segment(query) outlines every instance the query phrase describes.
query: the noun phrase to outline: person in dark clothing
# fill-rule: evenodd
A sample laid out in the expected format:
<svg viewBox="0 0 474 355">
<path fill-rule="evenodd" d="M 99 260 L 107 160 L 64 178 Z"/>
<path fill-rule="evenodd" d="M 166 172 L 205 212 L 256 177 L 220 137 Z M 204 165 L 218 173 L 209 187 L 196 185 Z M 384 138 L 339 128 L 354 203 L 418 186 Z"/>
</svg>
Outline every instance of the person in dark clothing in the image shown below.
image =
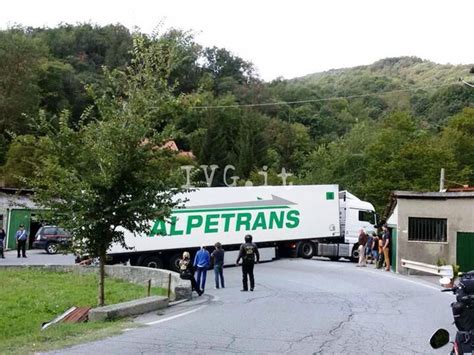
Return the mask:
<svg viewBox="0 0 474 355">
<path fill-rule="evenodd" d="M 0 228 L 0 257 L 3 258 L 4 258 L 4 241 L 6 237 L 6 234 L 3 228 Z"/>
<path fill-rule="evenodd" d="M 372 247 L 372 257 L 373 261 L 375 261 L 376 268 L 379 260 L 379 238 L 376 232 L 373 232 L 372 234 L 373 238 Z"/>
<path fill-rule="evenodd" d="M 23 258 L 26 258 L 26 244 L 28 237 L 27 231 L 25 230 L 23 225 L 19 225 L 19 229 L 16 233 L 17 253 L 17 257 L 20 258 L 20 250 L 22 253 Z"/>
<path fill-rule="evenodd" d="M 241 245 L 238 257 L 236 261 L 236 265 L 240 265 L 239 264 L 240 259 L 242 259 L 242 267 L 243 285 L 243 289 L 240 291 L 248 291 L 248 277 L 250 280 L 250 291 L 253 291 L 255 287 L 254 273 L 253 272 L 254 268 L 254 264 L 259 262 L 260 256 L 256 244 L 252 242 L 252 235 L 245 235 L 245 243 Z"/>
<path fill-rule="evenodd" d="M 220 287 L 225 288 L 223 272 L 224 256 L 224 251 L 222 247 L 221 243 L 217 242 L 215 245 L 215 250 L 212 252 L 211 257 L 213 259 L 214 267 L 215 281 L 216 289 L 219 289 L 219 278 L 220 280 Z"/>
<path fill-rule="evenodd" d="M 373 235 L 369 234 L 367 234 L 367 241 L 365 247 L 366 261 L 368 262 L 370 258 L 370 264 L 374 263 L 373 262 L 372 251 L 373 239 Z"/>
<path fill-rule="evenodd" d="M 192 288 L 192 290 L 195 290 L 198 294 L 200 297 L 203 293 L 203 292 L 199 287 L 194 277 L 193 263 L 191 261 L 189 252 L 185 251 L 183 254 L 182 258 L 179 262 L 180 278 L 184 280 L 190 280 Z"/>
</svg>

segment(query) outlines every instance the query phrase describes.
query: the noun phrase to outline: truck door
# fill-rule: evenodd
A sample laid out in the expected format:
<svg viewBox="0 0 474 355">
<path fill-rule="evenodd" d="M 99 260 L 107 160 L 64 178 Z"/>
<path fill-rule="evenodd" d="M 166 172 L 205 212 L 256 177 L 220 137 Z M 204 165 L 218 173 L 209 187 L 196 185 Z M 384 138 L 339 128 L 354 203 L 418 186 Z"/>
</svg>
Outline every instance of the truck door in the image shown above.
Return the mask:
<svg viewBox="0 0 474 355">
<path fill-rule="evenodd" d="M 375 212 L 373 211 L 354 208 L 348 208 L 346 211 L 346 220 L 345 229 L 346 227 L 345 242 L 348 243 L 356 243 L 361 229 L 364 229 L 367 233 L 371 233 L 375 230 L 373 225 L 376 224 L 376 219 Z"/>
</svg>

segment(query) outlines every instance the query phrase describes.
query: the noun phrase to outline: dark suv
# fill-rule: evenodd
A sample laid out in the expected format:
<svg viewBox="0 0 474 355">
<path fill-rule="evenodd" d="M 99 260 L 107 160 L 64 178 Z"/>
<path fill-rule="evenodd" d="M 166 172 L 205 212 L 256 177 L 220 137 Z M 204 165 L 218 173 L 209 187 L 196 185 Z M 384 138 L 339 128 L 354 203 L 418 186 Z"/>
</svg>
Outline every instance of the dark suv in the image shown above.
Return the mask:
<svg viewBox="0 0 474 355">
<path fill-rule="evenodd" d="M 56 254 L 60 248 L 66 248 L 70 246 L 72 241 L 72 238 L 69 232 L 68 232 L 63 229 L 56 226 L 43 226 L 37 231 L 33 244 L 33 248 L 38 249 L 45 249 L 48 254 Z"/>
</svg>

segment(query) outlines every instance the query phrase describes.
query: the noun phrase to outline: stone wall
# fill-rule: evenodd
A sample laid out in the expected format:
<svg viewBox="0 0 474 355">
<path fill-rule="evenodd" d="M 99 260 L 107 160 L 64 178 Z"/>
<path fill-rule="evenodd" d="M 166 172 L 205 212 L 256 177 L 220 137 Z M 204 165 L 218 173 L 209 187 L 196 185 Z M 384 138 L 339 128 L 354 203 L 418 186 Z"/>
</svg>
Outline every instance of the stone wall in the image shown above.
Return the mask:
<svg viewBox="0 0 474 355">
<path fill-rule="evenodd" d="M 142 267 L 117 265 L 105 265 L 105 272 L 108 277 L 122 280 L 147 287 L 149 279 L 152 287 L 159 287 L 167 289 L 170 287 L 170 301 L 175 301 L 185 299 L 191 299 L 191 287 L 189 281 L 181 280 L 178 273 L 167 270 Z M 14 269 L 33 268 L 56 272 L 69 272 L 81 274 L 92 273 L 99 273 L 99 268 L 95 266 L 63 265 L 32 265 L 30 266 L 6 265 L 0 267 L 6 269 Z"/>
</svg>

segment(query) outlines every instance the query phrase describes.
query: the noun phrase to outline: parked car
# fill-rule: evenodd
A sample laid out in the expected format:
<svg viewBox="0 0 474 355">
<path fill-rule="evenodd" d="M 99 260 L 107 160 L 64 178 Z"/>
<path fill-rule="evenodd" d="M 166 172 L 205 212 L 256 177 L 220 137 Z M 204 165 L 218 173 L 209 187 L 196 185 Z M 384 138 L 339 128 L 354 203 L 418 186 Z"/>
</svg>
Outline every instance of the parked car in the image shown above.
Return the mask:
<svg viewBox="0 0 474 355">
<path fill-rule="evenodd" d="M 33 244 L 33 248 L 38 249 L 45 249 L 48 254 L 56 254 L 60 248 L 66 248 L 70 246 L 72 241 L 72 237 L 69 232 L 68 232 L 62 228 L 55 226 L 43 226 L 37 231 Z"/>
</svg>

